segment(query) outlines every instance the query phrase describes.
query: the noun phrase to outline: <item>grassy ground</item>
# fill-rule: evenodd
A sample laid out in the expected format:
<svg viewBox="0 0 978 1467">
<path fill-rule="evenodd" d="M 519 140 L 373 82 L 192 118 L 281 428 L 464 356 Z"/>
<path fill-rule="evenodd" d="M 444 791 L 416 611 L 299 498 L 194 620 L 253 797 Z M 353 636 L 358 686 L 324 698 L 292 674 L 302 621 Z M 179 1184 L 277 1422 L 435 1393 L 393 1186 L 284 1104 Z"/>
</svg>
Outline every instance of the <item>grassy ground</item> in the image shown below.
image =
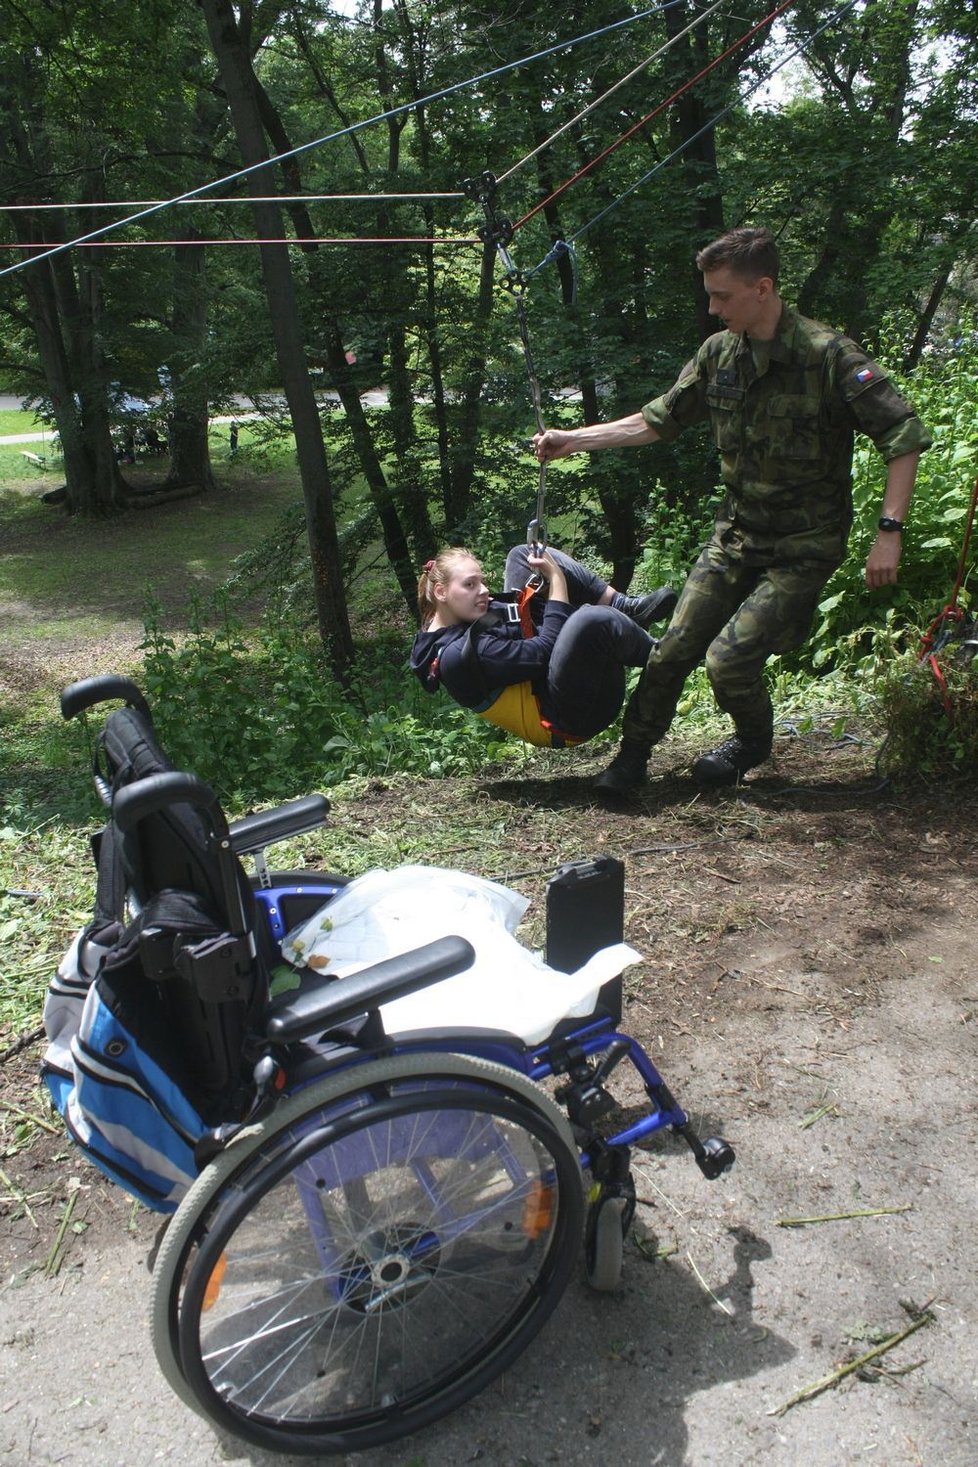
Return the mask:
<svg viewBox="0 0 978 1467">
<path fill-rule="evenodd" d="M 219 486 L 216 492 L 101 521 L 83 521 L 42 503 L 41 494 L 55 479 L 51 474 L 2 482 L 3 453 L 0 449 L 0 539 L 6 548 L 0 573 L 0 612 L 4 620 L 3 642 L 6 654 L 15 658 L 48 646 L 56 663 L 58 647 L 82 638 L 94 644 L 140 622 L 146 596 L 151 593 L 174 620 L 185 614 L 192 593 L 207 591 L 226 575 L 233 557 L 256 544 L 300 493 L 296 474 L 285 471 L 259 479 L 243 460 L 232 467 L 214 457 Z M 165 472 L 158 464 L 139 464 L 126 470 L 131 482 L 148 483 Z"/>
<path fill-rule="evenodd" d="M 11 435 L 28 433 L 46 430 L 47 425 L 37 420 L 32 412 L 8 409 L 0 411 L 0 437 Z"/>
<path fill-rule="evenodd" d="M 97 812 L 86 771 L 91 756 L 83 729 L 62 724 L 57 715 L 57 692 L 68 681 L 97 672 L 129 670 L 142 633 L 142 609 L 149 590 L 163 604 L 170 627 L 186 625 L 190 597 L 208 591 L 226 576 L 233 557 L 256 544 L 300 493 L 294 476 L 286 471 L 260 480 L 243 460 L 231 468 L 219 462 L 214 459 L 222 483 L 214 493 L 95 523 L 71 518 L 41 502 L 40 493 L 54 478 L 7 480 L 0 492 L 0 727 L 0 1037 L 36 1023 L 47 976 L 67 935 L 87 918 L 91 899 L 89 859 L 81 829 L 95 825 Z M 136 465 L 130 477 L 160 475 L 164 470 Z"/>
</svg>

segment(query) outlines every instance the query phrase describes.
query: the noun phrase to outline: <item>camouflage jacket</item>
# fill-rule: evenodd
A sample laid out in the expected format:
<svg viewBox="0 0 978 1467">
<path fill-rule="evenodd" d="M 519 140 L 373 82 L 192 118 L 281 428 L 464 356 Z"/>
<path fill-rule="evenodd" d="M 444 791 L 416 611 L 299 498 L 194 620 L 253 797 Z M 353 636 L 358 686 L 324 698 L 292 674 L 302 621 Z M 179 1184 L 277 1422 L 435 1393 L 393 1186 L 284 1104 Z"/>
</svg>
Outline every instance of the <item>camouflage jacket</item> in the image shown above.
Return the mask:
<svg viewBox="0 0 978 1467">
<path fill-rule="evenodd" d="M 673 441 L 686 426 L 709 418 L 718 450 L 726 493 L 717 515 L 715 533 L 729 550 L 754 558 L 840 562 L 852 520 L 851 478 L 854 431 L 866 433 L 886 460 L 929 447 L 931 439 L 909 403 L 896 391 L 881 368 L 852 340 L 785 307 L 775 339 L 761 343 L 725 330 L 709 337 L 682 371 L 674 387 L 641 410 L 663 441 Z"/>
</svg>

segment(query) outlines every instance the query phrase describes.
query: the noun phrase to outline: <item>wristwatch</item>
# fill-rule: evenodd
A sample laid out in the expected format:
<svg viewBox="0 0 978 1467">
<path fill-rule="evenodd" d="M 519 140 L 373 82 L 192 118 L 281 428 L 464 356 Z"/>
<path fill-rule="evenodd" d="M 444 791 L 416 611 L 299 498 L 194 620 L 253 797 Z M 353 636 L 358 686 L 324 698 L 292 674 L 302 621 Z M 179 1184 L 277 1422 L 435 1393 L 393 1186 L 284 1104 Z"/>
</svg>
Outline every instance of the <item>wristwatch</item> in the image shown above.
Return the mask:
<svg viewBox="0 0 978 1467">
<path fill-rule="evenodd" d="M 881 516 L 878 522 L 878 527 L 880 531 L 895 532 L 901 532 L 904 527 L 903 522 L 895 518 L 888 516 Z"/>
</svg>

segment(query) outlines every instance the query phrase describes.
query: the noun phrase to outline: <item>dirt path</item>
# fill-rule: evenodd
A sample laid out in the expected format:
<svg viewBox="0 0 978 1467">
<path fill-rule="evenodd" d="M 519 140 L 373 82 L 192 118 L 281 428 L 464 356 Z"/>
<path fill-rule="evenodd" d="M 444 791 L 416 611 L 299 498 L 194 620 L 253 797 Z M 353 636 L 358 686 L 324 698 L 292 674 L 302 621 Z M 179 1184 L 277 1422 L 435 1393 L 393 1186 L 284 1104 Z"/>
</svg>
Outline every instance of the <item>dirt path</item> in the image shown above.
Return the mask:
<svg viewBox="0 0 978 1467">
<path fill-rule="evenodd" d="M 620 1463 L 623 1467 L 776 1464 L 970 1467 L 975 1460 L 978 1300 L 975 1278 L 978 983 L 974 970 L 976 898 L 975 790 L 875 790 L 870 750 L 783 737 L 774 764 L 739 796 L 695 797 L 678 744 L 662 750 L 661 775 L 633 808 L 606 811 L 590 803 L 587 760 L 546 764 L 540 781 L 374 785 L 335 809 L 334 830 L 425 828 L 435 861 L 467 807 L 479 844 L 454 862 L 498 877 L 539 898 L 545 870 L 586 849 L 626 855 L 629 939 L 648 959 L 629 975 L 626 1026 L 643 1040 L 700 1126 L 729 1136 L 739 1152 L 736 1170 L 711 1186 L 670 1138 L 636 1156 L 640 1208 L 619 1293 L 602 1297 L 576 1282 L 535 1344 L 505 1378 L 473 1403 L 408 1443 L 358 1456 L 361 1467 Z M 4 1160 L 6 1177 L 35 1201 L 30 1218 L 6 1199 L 0 1278 L 0 1462 L 11 1464 L 177 1462 L 186 1467 L 271 1460 L 219 1439 L 169 1394 L 153 1361 L 144 1317 L 155 1219 L 134 1209 L 51 1137 Z M 910 1323 L 912 1311 L 929 1304 L 934 1320 L 880 1359 L 883 1375 L 863 1372 L 778 1416 L 791 1396 Z M 73 1216 L 84 1221 L 55 1277 L 43 1271 L 70 1186 L 78 1186 Z M 5 1095 L 27 1097 L 34 1056 L 5 1075 Z M 888 1212 L 787 1228 L 785 1219 L 876 1210 Z M 499 827 L 507 828 L 529 873 L 517 878 Z"/>
</svg>

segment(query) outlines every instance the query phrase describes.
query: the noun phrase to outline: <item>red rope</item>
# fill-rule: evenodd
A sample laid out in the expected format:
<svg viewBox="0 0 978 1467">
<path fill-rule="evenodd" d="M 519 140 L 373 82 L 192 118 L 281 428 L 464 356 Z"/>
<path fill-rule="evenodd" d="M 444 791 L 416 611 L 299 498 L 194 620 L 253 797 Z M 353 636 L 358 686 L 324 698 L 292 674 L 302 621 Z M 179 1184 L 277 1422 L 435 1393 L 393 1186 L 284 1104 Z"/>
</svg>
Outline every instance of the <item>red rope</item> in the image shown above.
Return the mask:
<svg viewBox="0 0 978 1467">
<path fill-rule="evenodd" d="M 927 659 L 938 686 L 946 715 L 949 719 L 953 719 L 953 707 L 945 676 L 936 655 L 932 653 Z"/>
<path fill-rule="evenodd" d="M 649 121 L 673 103 L 760 30 L 790 6 L 793 0 L 784 0 L 777 7 L 735 41 L 669 97 L 642 118 L 613 143 L 568 179 L 516 222 L 512 228 L 518 229 L 623 144 Z"/>
<path fill-rule="evenodd" d="M 938 661 L 937 653 L 948 638 L 943 638 L 938 642 L 938 632 L 947 622 L 960 623 L 965 617 L 964 611 L 958 604 L 958 598 L 965 576 L 967 557 L 978 501 L 978 479 L 976 479 L 972 494 L 955 581 L 950 599 L 933 620 L 923 635 L 917 661 L 926 660 L 938 685 L 945 712 L 949 719 L 953 717 L 953 706 L 945 675 Z"/>
</svg>

